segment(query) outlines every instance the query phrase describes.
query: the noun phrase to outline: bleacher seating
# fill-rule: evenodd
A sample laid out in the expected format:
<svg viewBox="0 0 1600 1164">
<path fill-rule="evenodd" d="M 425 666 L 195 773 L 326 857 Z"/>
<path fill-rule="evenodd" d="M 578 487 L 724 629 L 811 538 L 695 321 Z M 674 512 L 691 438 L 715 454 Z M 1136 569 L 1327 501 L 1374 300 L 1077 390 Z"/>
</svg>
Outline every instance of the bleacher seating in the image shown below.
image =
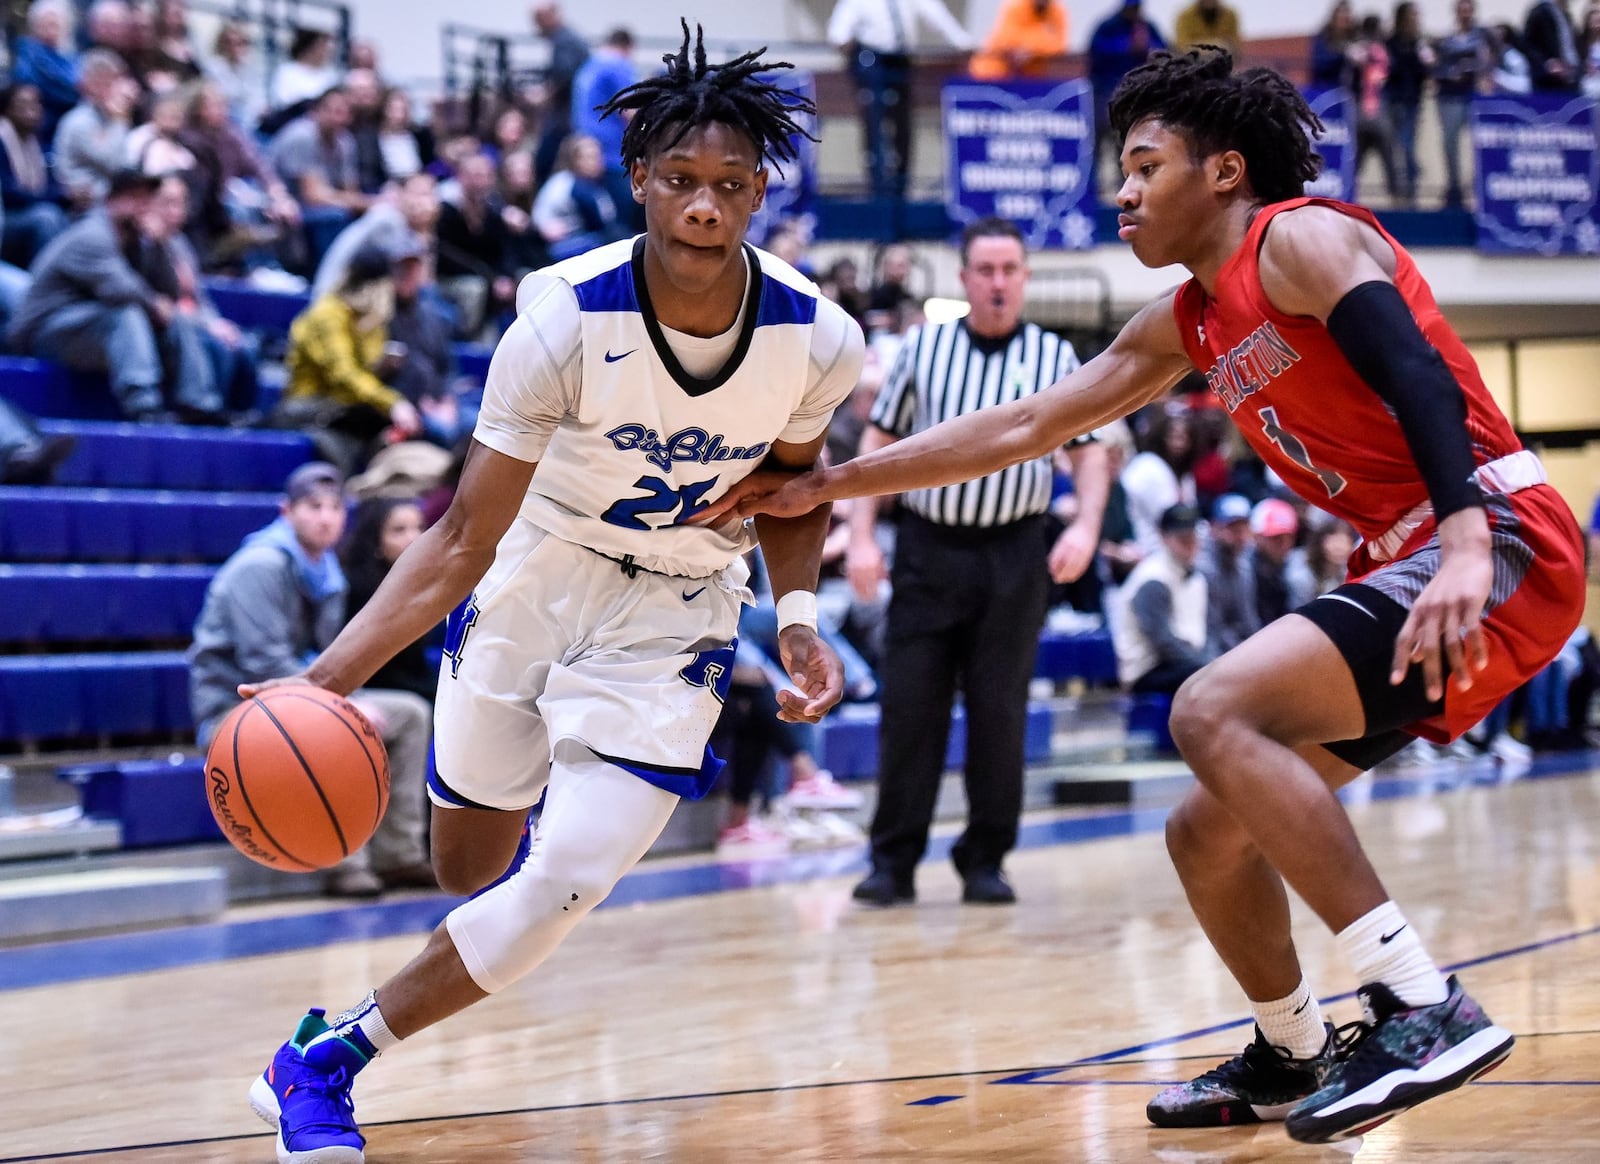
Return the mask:
<svg viewBox="0 0 1600 1164">
<path fill-rule="evenodd" d="M 201 565 L 0 565 L 0 644 L 26 646 L 172 642 L 188 640 L 215 568 Z"/>
<path fill-rule="evenodd" d="M 1109 631 L 1102 628 L 1089 631 L 1060 632 L 1047 629 L 1041 634 L 1034 671 L 1035 676 L 1061 683 L 1076 679 L 1091 685 L 1115 684 L 1117 677 L 1116 658 Z"/>
<path fill-rule="evenodd" d="M 179 426 L 44 419 L 39 426 L 44 433 L 70 435 L 76 439 L 76 447 L 57 475 L 57 484 L 65 486 L 160 489 L 276 492 L 293 469 L 315 456 L 311 440 L 301 433 L 196 428 Z"/>
<path fill-rule="evenodd" d="M 30 747 L 46 742 L 83 741 L 174 736 L 193 731 L 188 698 L 188 671 L 182 651 L 4 656 L 0 662 L 0 739 Z"/>
<path fill-rule="evenodd" d="M 273 493 L 225 493 L 0 486 L 0 562 L 221 562 L 237 548 L 245 536 L 270 523 L 279 511 L 280 497 Z"/>
<path fill-rule="evenodd" d="M 119 821 L 124 849 L 193 843 L 222 839 L 222 835 L 210 811 L 205 790 L 204 759 L 176 757 L 171 760 L 141 761 L 80 765 L 62 769 L 58 776 L 79 788 L 84 815 L 92 819 Z"/>
<path fill-rule="evenodd" d="M 36 417 L 88 420 L 116 420 L 121 415 L 103 377 L 72 372 L 54 363 L 18 356 L 0 356 L 0 396 Z"/>
</svg>

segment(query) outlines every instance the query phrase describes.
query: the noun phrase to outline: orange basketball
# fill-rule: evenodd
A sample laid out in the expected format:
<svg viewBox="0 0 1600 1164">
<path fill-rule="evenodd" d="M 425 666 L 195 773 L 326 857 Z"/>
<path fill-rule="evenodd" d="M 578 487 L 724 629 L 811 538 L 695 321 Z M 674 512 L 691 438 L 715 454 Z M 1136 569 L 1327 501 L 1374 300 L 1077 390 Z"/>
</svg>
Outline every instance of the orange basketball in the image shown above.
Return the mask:
<svg viewBox="0 0 1600 1164">
<path fill-rule="evenodd" d="M 207 798 L 221 831 L 237 849 L 260 864 L 286 871 L 310 871 L 329 867 L 363 846 L 374 832 L 387 806 L 390 782 L 388 758 L 380 736 L 364 715 L 348 699 L 312 685 L 274 687 L 238 706 L 223 720 L 209 746 L 207 757 Z"/>
</svg>

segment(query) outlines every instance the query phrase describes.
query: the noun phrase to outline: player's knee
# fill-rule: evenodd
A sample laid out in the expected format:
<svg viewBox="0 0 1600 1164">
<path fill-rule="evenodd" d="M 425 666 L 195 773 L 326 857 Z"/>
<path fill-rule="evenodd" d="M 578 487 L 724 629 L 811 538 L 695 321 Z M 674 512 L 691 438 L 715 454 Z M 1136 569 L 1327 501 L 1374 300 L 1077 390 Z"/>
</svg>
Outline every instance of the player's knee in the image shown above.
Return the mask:
<svg viewBox="0 0 1600 1164">
<path fill-rule="evenodd" d="M 1186 881 L 1192 873 L 1207 869 L 1217 869 L 1235 856 L 1244 857 L 1252 846 L 1249 838 L 1214 798 L 1206 794 L 1189 796 L 1168 815 L 1165 827 L 1165 843 L 1175 868 Z"/>
<path fill-rule="evenodd" d="M 1218 732 L 1225 721 L 1227 712 L 1226 699 L 1220 688 L 1201 682 L 1199 673 L 1185 681 L 1174 696 L 1169 719 L 1169 728 L 1175 745 L 1183 756 L 1191 760 L 1215 744 Z"/>
</svg>

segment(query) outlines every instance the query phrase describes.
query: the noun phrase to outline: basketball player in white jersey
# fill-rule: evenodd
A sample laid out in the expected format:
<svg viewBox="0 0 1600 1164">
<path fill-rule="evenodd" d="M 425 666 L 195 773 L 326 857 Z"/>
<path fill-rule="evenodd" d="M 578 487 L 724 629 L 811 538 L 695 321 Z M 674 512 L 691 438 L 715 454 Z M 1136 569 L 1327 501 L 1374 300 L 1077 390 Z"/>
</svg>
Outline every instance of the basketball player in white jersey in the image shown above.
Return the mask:
<svg viewBox="0 0 1600 1164">
<path fill-rule="evenodd" d="M 764 199 L 767 159 L 790 162 L 802 100 L 761 80 L 758 53 L 711 67 L 685 27 L 685 44 L 662 75 L 618 93 L 607 112 L 633 111 L 621 148 L 648 223 L 646 233 L 533 274 L 518 292 L 519 316 L 494 354 L 474 443 L 451 510 L 402 557 L 370 603 L 298 680 L 346 694 L 471 595 L 451 623 L 437 706 L 432 861 L 443 888 L 475 896 L 452 912 L 414 962 L 331 1023 L 313 1009 L 251 1089 L 251 1106 L 278 1130 L 277 1158 L 285 1164 L 345 1164 L 365 1158 L 349 1092 L 353 1077 L 376 1053 L 517 981 L 540 964 L 654 842 L 680 798 L 704 796 L 721 768 L 706 746 L 730 680 L 738 611 L 749 598 L 741 555 L 754 540 L 739 520 L 705 526 L 688 521 L 755 468 L 800 471 L 817 463 L 833 409 L 854 389 L 865 350 L 860 328 L 789 265 L 744 243 L 747 224 Z M 778 599 L 782 661 L 798 690 L 779 694 L 783 718 L 814 723 L 841 697 L 842 666 L 815 633 L 815 589 L 827 512 L 754 523 Z M 546 801 L 530 849 L 520 848 L 527 814 L 543 792 Z"/>
</svg>

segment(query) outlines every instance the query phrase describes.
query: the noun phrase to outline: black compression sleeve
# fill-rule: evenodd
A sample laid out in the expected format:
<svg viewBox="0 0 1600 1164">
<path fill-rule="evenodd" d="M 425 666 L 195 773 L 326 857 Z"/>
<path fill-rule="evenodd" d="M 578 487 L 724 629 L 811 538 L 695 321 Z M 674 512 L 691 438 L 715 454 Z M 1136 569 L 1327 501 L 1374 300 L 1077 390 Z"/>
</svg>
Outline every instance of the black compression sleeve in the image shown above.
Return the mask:
<svg viewBox="0 0 1600 1164">
<path fill-rule="evenodd" d="M 1329 334 L 1356 371 L 1394 413 L 1424 481 L 1438 522 L 1465 508 L 1484 506 L 1482 494 L 1472 476 L 1477 466 L 1466 426 L 1465 395 L 1438 351 L 1425 339 L 1399 290 L 1390 282 L 1375 280 L 1358 285 L 1342 298 L 1326 321 Z"/>
</svg>

